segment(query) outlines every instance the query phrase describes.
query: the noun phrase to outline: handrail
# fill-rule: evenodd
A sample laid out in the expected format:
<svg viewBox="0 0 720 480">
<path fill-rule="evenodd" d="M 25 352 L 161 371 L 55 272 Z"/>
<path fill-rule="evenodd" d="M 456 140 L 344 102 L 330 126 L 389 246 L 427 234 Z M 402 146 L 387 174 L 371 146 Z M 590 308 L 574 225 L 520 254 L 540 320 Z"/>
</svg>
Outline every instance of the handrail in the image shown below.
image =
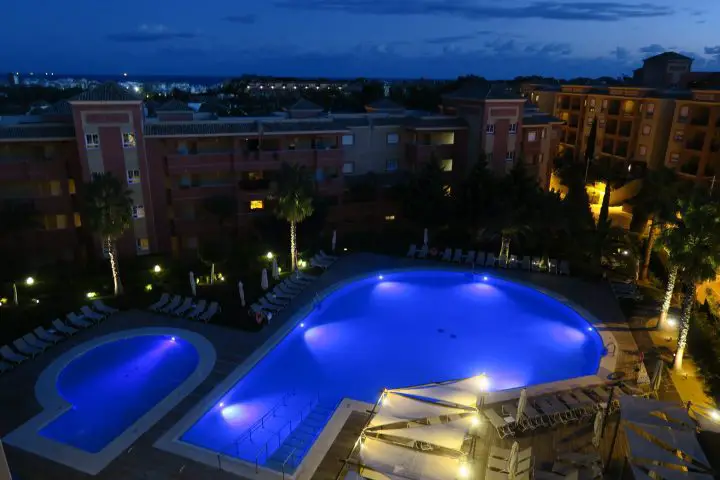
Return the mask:
<svg viewBox="0 0 720 480">
<path fill-rule="evenodd" d="M 616 342 L 612 341 L 605 345 L 604 346 L 608 354 L 608 356 L 615 356 L 617 348 Z M 610 350 L 610 346 L 614 347 L 613 348 L 612 351 Z"/>
<path fill-rule="evenodd" d="M 291 396 L 295 396 L 295 390 L 291 390 L 293 391 L 287 393 L 282 397 L 280 402 L 273 406 L 273 408 L 266 413 L 246 430 L 238 437 L 232 441 L 232 445 L 236 447 L 243 441 L 247 438 L 252 436 L 252 433 L 259 429 L 264 427 L 264 422 L 270 415 L 274 415 L 277 410 L 283 406 L 286 406 L 286 400 Z"/>
</svg>

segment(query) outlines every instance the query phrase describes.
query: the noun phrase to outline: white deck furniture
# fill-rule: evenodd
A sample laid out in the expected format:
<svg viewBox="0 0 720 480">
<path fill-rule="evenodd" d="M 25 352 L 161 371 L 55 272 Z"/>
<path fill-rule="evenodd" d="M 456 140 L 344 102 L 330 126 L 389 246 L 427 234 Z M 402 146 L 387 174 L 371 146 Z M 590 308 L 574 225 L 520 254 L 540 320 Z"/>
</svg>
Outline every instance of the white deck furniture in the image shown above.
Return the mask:
<svg viewBox="0 0 720 480">
<path fill-rule="evenodd" d="M 15 364 L 19 364 L 28 359 L 26 356 L 14 352 L 9 346 L 5 345 L 0 348 L 0 356 L 6 360 L 10 362 Z"/>
<path fill-rule="evenodd" d="M 169 302 L 171 296 L 167 293 L 163 293 L 158 301 L 148 307 L 149 310 L 154 311 L 158 311 Z"/>
<path fill-rule="evenodd" d="M 35 335 L 41 340 L 52 343 L 57 343 L 63 339 L 63 338 L 47 331 L 41 326 L 34 329 Z"/>
<path fill-rule="evenodd" d="M 119 310 L 118 309 L 107 306 L 103 301 L 98 299 L 98 300 L 93 300 L 92 305 L 96 311 L 109 315 L 111 315 L 118 312 Z"/>
<path fill-rule="evenodd" d="M 71 336 L 78 332 L 78 330 L 72 327 L 65 324 L 59 319 L 55 319 L 52 323 L 53 327 L 59 332 L 67 336 Z"/>
</svg>

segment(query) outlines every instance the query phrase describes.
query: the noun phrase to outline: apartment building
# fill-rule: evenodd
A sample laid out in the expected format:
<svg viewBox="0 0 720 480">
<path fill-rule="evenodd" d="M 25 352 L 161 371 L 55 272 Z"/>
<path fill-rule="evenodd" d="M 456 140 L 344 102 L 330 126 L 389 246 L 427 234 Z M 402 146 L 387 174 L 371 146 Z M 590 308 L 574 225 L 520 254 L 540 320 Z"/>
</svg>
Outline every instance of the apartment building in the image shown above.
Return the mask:
<svg viewBox="0 0 720 480">
<path fill-rule="evenodd" d="M 39 263 L 53 259 L 78 259 L 89 246 L 99 252 L 99 245 L 84 229 L 80 201 L 83 185 L 94 173 L 111 172 L 126 183 L 132 197 L 132 227 L 117 244 L 122 256 L 193 251 L 202 237 L 219 233 L 221 226 L 203 207 L 209 198 L 222 197 L 237 203 L 239 234 L 249 230 L 254 217 L 272 214 L 273 206 L 268 196 L 282 162 L 304 165 L 312 172 L 317 191 L 329 204 L 328 222 L 339 228 L 368 227 L 395 219 L 395 207 L 378 196 L 358 202 L 351 189 L 371 172 L 382 187 L 391 184 L 396 177 L 435 158 L 444 167 L 450 185 L 462 178 L 482 153 L 495 171 L 504 172 L 523 158 L 542 186 L 548 186 L 552 154 L 559 139 L 560 120 L 525 105 L 525 100 L 508 92 L 466 89 L 447 96 L 443 115 L 409 111 L 385 98 L 368 106 L 366 113 L 328 114 L 311 102 L 302 99 L 284 113 L 266 117 L 218 117 L 211 113 L 196 112 L 181 102 L 173 100 L 158 107 L 150 117 L 141 98 L 113 83 L 107 83 L 43 110 L 42 114 L 0 118 L 0 199 L 9 202 L 29 202 L 42 217 L 42 225 L 24 234 L 23 246 Z M 12 249 L 18 237 L 5 237 L 6 245 Z"/>
<path fill-rule="evenodd" d="M 675 52 L 664 52 L 643 60 L 643 66 L 633 71 L 633 80 L 637 83 L 651 87 L 662 88 L 680 87 L 682 80 L 691 70 L 693 59 Z"/>
</svg>

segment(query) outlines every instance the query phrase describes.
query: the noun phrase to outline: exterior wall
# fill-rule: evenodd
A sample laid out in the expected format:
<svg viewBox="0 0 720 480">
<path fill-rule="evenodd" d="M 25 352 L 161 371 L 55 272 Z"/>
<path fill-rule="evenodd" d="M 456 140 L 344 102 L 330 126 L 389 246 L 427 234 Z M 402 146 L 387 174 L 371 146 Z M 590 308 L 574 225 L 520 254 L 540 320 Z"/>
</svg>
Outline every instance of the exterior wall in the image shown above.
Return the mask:
<svg viewBox="0 0 720 480">
<path fill-rule="evenodd" d="M 668 167 L 676 169 L 682 175 L 697 180 L 706 180 L 716 175 L 720 168 L 720 93 L 710 92 L 703 92 L 700 97 L 696 94 L 694 100 L 679 100 L 675 102 L 674 114 L 666 156 L 665 163 Z"/>
</svg>

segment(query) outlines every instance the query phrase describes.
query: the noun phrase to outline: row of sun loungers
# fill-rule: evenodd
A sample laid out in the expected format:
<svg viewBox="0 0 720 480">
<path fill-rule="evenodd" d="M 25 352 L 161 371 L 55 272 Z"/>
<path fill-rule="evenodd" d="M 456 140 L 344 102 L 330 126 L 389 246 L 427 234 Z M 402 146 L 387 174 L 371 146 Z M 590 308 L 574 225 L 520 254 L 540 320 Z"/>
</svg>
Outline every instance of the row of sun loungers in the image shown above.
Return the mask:
<svg viewBox="0 0 720 480">
<path fill-rule="evenodd" d="M 604 386 L 598 386 L 589 388 L 572 390 L 555 394 L 529 398 L 519 419 L 516 400 L 486 407 L 481 411 L 495 429 L 500 438 L 504 438 L 515 435 L 517 431 L 524 432 L 530 430 L 592 419 L 598 411 L 605 411 L 610 400 L 610 387 Z M 619 409 L 619 398 L 624 395 L 638 393 L 632 387 L 621 384 L 614 389 L 613 398 L 610 408 L 611 414 Z"/>
<path fill-rule="evenodd" d="M 315 280 L 317 277 L 298 271 L 287 278 L 274 287 L 271 291 L 267 293 L 256 302 L 250 305 L 249 309 L 251 314 L 262 314 L 266 316 L 268 313 L 273 314 L 277 313 L 284 309 L 302 290 Z"/>
<path fill-rule="evenodd" d="M 13 341 L 14 350 L 7 345 L 0 347 L 0 374 L 7 371 L 29 359 L 36 357 L 53 345 L 76 333 L 81 329 L 88 328 L 103 320 L 119 310 L 106 306 L 101 300 L 95 300 L 93 304 L 94 310 L 87 306 L 81 307 L 81 315 L 72 312 L 67 315 L 67 324 L 58 319 L 53 320 L 52 325 L 56 331 L 48 331 L 42 326 L 35 328 L 33 332 Z"/>
<path fill-rule="evenodd" d="M 310 261 L 310 265 L 313 267 L 321 268 L 325 270 L 335 262 L 339 258 L 336 256 L 327 255 L 323 250 L 320 250 L 319 253 L 314 256 Z"/>
<path fill-rule="evenodd" d="M 475 265 L 489 267 L 516 268 L 531 271 L 542 271 L 564 275 L 570 275 L 570 270 L 568 262 L 563 260 L 558 264 L 557 260 L 551 258 L 545 265 L 541 258 L 526 256 L 521 259 L 512 254 L 506 261 L 496 257 L 494 253 L 488 253 L 481 251 L 477 252 L 473 250 L 469 251 L 465 254 L 461 249 L 456 249 L 446 248 L 440 257 L 441 261 L 451 262 L 460 264 Z M 414 243 L 409 248 L 407 255 L 410 258 L 427 258 L 428 253 L 428 249 L 425 244 L 419 251 Z"/>
<path fill-rule="evenodd" d="M 517 461 L 515 465 L 510 465 L 511 450 L 491 445 L 485 475 L 485 480 L 507 480 L 511 478 L 519 480 L 530 480 L 534 465 L 531 447 L 526 448 L 518 451 Z"/>
<path fill-rule="evenodd" d="M 627 299 L 634 300 L 638 301 L 643 299 L 643 295 L 639 292 L 637 284 L 633 283 L 612 281 L 611 280 L 610 285 L 613 292 L 618 299 Z"/>
<path fill-rule="evenodd" d="M 221 309 L 217 302 L 212 302 L 208 305 L 207 301 L 202 299 L 195 303 L 194 297 L 183 297 L 179 295 L 175 295 L 171 297 L 169 293 L 163 293 L 158 301 L 149 306 L 148 309 L 154 312 L 170 314 L 180 317 L 185 317 L 191 319 L 196 319 L 206 323 L 212 319 Z"/>
</svg>

